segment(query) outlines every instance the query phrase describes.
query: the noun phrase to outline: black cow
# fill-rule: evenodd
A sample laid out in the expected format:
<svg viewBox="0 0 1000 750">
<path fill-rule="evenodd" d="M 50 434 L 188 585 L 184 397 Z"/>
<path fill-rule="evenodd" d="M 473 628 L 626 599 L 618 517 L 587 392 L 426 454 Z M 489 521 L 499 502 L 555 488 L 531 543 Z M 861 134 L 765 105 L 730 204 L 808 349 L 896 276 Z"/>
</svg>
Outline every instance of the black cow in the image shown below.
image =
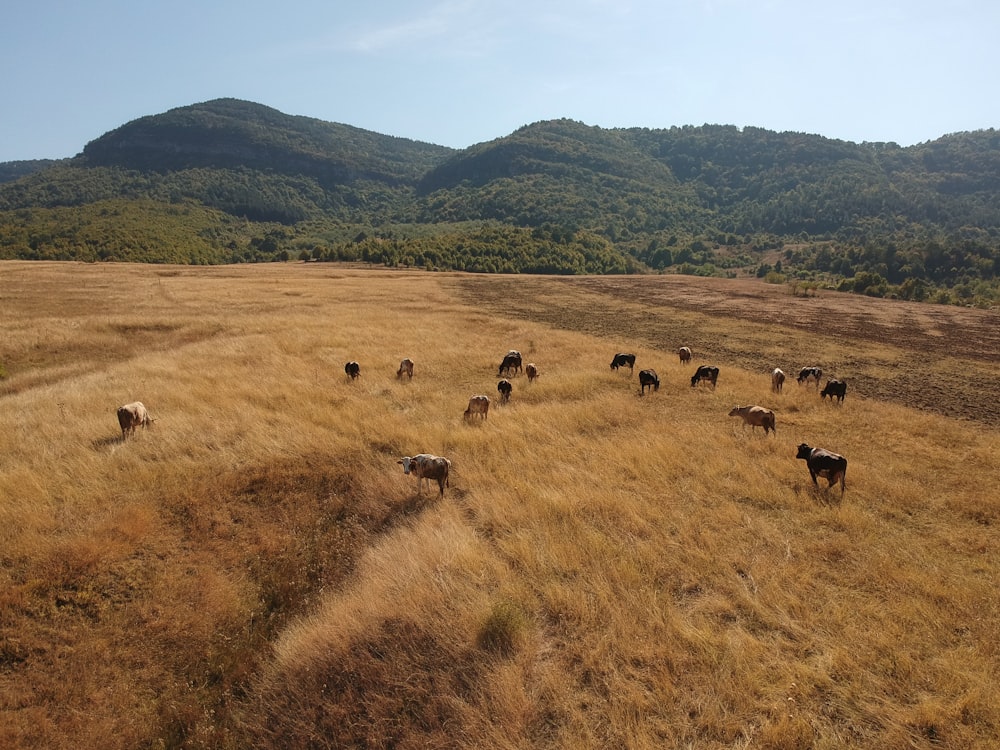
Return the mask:
<svg viewBox="0 0 1000 750">
<path fill-rule="evenodd" d="M 808 383 L 810 379 L 815 381 L 817 390 L 822 377 L 822 368 L 815 366 L 811 367 L 803 367 L 798 375 L 797 380 L 799 384 Z"/>
<path fill-rule="evenodd" d="M 832 403 L 835 397 L 841 404 L 846 396 L 847 383 L 837 379 L 829 379 L 821 393 L 821 397 L 824 399 L 829 395 Z"/>
<path fill-rule="evenodd" d="M 719 371 L 719 367 L 703 365 L 698 367 L 696 372 L 691 379 L 691 386 L 695 387 L 700 381 L 705 380 L 711 383 L 713 391 L 715 388 Z"/>
<path fill-rule="evenodd" d="M 647 387 L 651 388 L 655 391 L 658 391 L 660 384 L 659 378 L 654 370 L 650 369 L 640 370 L 639 376 L 639 380 L 641 387 L 641 394 L 644 394 Z"/>
<path fill-rule="evenodd" d="M 803 442 L 798 447 L 796 458 L 806 460 L 813 483 L 818 487 L 817 477 L 823 477 L 829 480 L 828 488 L 833 486 L 839 480 L 841 487 L 842 496 L 846 486 L 846 480 L 847 459 L 840 455 L 820 448 L 813 448 Z"/>
<path fill-rule="evenodd" d="M 522 356 L 517 350 L 510 350 L 504 357 L 498 369 L 498 375 L 505 375 L 509 376 L 514 374 L 522 368 Z"/>
<path fill-rule="evenodd" d="M 512 385 L 510 381 L 506 379 L 503 379 L 498 382 L 497 389 L 500 395 L 501 403 L 508 403 L 512 390 Z"/>
<path fill-rule="evenodd" d="M 345 373 L 353 380 L 360 376 L 360 368 L 359 364 L 355 361 L 350 361 L 345 364 Z"/>
<path fill-rule="evenodd" d="M 636 356 L 635 354 L 627 353 L 617 353 L 614 357 L 611 363 L 610 368 L 617 371 L 620 367 L 628 366 L 630 370 L 630 375 L 632 374 L 634 367 Z"/>
</svg>

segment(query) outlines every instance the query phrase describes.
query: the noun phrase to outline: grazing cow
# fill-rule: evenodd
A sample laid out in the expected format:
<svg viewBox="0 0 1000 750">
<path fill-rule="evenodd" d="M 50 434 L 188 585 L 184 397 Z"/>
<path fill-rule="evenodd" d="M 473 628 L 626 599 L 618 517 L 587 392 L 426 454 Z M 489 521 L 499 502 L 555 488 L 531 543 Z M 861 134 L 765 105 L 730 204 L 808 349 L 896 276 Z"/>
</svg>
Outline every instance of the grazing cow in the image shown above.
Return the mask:
<svg viewBox="0 0 1000 750">
<path fill-rule="evenodd" d="M 798 384 L 808 383 L 810 380 L 814 380 L 818 391 L 819 387 L 819 384 L 822 377 L 822 370 L 819 366 L 802 367 L 797 378 Z"/>
<path fill-rule="evenodd" d="M 654 370 L 650 369 L 645 369 L 640 371 L 639 376 L 639 380 L 641 387 L 641 393 L 643 396 L 647 387 L 648 387 L 655 391 L 658 391 L 660 384 L 659 378 Z"/>
<path fill-rule="evenodd" d="M 719 371 L 718 367 L 703 365 L 698 367 L 696 372 L 691 379 L 691 386 L 694 387 L 702 380 L 710 382 L 713 390 L 715 389 Z"/>
<path fill-rule="evenodd" d="M 757 426 L 762 426 L 766 435 L 771 431 L 776 432 L 775 415 L 772 410 L 758 406 L 735 406 L 729 413 L 730 417 L 740 416 L 743 420 L 743 429 L 749 423 L 752 427 L 754 432 Z"/>
<path fill-rule="evenodd" d="M 345 364 L 345 373 L 353 380 L 360 376 L 360 368 L 359 364 L 355 361 L 350 361 Z"/>
<path fill-rule="evenodd" d="M 475 395 L 470 398 L 468 407 L 464 414 L 465 419 L 469 419 L 475 415 L 479 415 L 484 420 L 488 418 L 488 414 L 490 402 L 488 397 L 484 395 Z"/>
<path fill-rule="evenodd" d="M 510 350 L 504 357 L 498 369 L 498 375 L 505 375 L 510 376 L 522 368 L 522 356 L 517 350 Z"/>
<path fill-rule="evenodd" d="M 832 403 L 835 397 L 841 404 L 846 396 L 847 382 L 836 379 L 829 379 L 821 393 L 821 397 L 824 399 L 829 395 Z"/>
<path fill-rule="evenodd" d="M 136 427 L 141 425 L 144 429 L 153 421 L 150 417 L 146 408 L 142 402 L 134 402 L 120 406 L 117 410 L 117 416 L 120 427 L 122 431 L 122 442 L 130 435 L 134 435 Z"/>
<path fill-rule="evenodd" d="M 414 474 L 418 479 L 418 495 L 422 493 L 422 487 L 425 479 L 429 484 L 431 480 L 436 480 L 439 485 L 440 496 L 443 496 L 445 487 L 450 486 L 449 478 L 451 463 L 449 459 L 429 454 L 419 454 L 413 457 L 403 457 L 397 463 L 403 466 L 404 474 Z"/>
<path fill-rule="evenodd" d="M 539 375 L 537 367 L 534 363 L 530 363 L 524 366 L 525 373 L 529 381 L 530 382 L 536 379 Z"/>
<path fill-rule="evenodd" d="M 775 368 L 772 373 L 771 376 L 772 391 L 781 394 L 786 377 L 784 372 L 779 368 Z"/>
<path fill-rule="evenodd" d="M 507 379 L 502 379 L 498 382 L 497 389 L 500 395 L 500 402 L 506 404 L 509 400 L 512 389 L 512 383 Z"/>
<path fill-rule="evenodd" d="M 846 485 L 845 481 L 846 477 L 847 461 L 843 456 L 820 448 L 813 448 L 803 442 L 798 447 L 796 458 L 806 460 L 813 483 L 818 487 L 817 477 L 823 477 L 828 479 L 828 487 L 832 487 L 839 480 L 841 487 L 841 494 L 843 495 Z"/>
<path fill-rule="evenodd" d="M 410 379 L 412 380 L 414 363 L 410 358 L 404 358 L 400 363 L 399 368 L 397 371 L 397 379 L 401 379 L 404 374 Z"/>
<path fill-rule="evenodd" d="M 636 355 L 631 353 L 617 353 L 614 357 L 611 363 L 610 368 L 617 371 L 621 367 L 628 366 L 630 370 L 630 375 L 633 373 Z"/>
<path fill-rule="evenodd" d="M 686 346 L 681 346 L 678 351 L 679 356 L 679 360 L 681 364 L 685 364 L 690 362 L 692 358 L 692 353 L 690 348 Z"/>
</svg>

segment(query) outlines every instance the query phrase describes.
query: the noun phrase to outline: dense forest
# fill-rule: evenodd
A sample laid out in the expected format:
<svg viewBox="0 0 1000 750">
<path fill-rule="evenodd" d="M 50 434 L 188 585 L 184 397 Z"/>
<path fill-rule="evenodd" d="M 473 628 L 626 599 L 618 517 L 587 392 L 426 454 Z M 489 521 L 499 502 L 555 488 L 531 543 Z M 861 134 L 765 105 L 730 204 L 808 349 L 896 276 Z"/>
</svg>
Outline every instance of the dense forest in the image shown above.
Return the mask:
<svg viewBox="0 0 1000 750">
<path fill-rule="evenodd" d="M 872 295 L 993 307 L 1000 299 L 1000 132 L 993 129 L 949 135 L 905 149 L 893 143 L 851 143 L 813 135 L 720 125 L 605 130 L 564 119 L 536 123 L 461 151 L 280 112 L 258 104 L 224 98 L 141 118 L 91 141 L 73 158 L 0 164 L 0 258 L 102 260 L 184 263 L 227 263 L 284 260 L 345 261 L 483 272 L 581 274 L 662 272 L 726 276 L 754 275 L 804 291 L 821 286 Z"/>
</svg>

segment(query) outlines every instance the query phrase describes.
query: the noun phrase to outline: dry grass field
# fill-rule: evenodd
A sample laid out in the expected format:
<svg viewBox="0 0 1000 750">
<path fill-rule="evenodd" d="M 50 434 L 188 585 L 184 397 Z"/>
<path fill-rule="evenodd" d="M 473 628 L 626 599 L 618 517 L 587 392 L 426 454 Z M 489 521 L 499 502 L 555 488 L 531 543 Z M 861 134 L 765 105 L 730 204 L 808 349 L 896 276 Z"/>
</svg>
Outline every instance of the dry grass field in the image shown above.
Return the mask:
<svg viewBox="0 0 1000 750">
<path fill-rule="evenodd" d="M 0 266 L 0 686 L 0 748 L 992 748 L 1000 744 L 1000 496 L 998 314 L 828 294 L 802 299 L 777 286 L 672 277 L 560 279 L 373 270 L 301 263 L 211 268 L 4 262 Z M 510 348 L 540 367 L 538 381 L 515 376 L 512 401 L 474 422 L 462 420 L 470 394 L 496 395 L 497 365 Z M 795 447 L 803 441 L 847 456 L 847 491 L 815 489 Z M 423 451 L 453 461 L 450 486 L 442 499 L 403 474 L 397 459 Z M 835 406 L 793 379 L 799 367 L 814 364 L 849 382 L 846 402 Z M 613 354 L 627 349 L 660 374 L 660 391 L 639 396 L 637 376 L 608 368 Z M 726 416 L 735 404 L 761 404 L 777 413 L 777 434 L 767 437 Z M 157 421 L 122 442 L 114 408 L 141 399 Z M 695 364 L 720 366 L 717 389 L 689 386 Z M 777 365 L 792 375 L 782 394 L 770 393 L 768 372 Z M 412 383 L 394 377 L 404 355 L 417 363 Z M 682 343 L 694 348 L 695 362 L 682 366 L 675 353 Z M 362 374 L 352 382 L 342 368 L 353 358 Z"/>
</svg>

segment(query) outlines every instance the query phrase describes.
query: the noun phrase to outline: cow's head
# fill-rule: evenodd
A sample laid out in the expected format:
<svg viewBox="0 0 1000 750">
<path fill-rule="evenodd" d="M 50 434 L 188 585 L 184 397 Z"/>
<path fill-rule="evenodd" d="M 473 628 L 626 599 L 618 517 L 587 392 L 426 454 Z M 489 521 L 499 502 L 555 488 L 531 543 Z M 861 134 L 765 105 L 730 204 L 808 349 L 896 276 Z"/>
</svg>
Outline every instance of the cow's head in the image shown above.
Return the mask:
<svg viewBox="0 0 1000 750">
<path fill-rule="evenodd" d="M 803 443 L 798 446 L 796 458 L 801 459 L 810 459 L 813 449 L 807 444 Z"/>
<path fill-rule="evenodd" d="M 404 457 L 397 461 L 397 463 L 403 466 L 404 474 L 409 474 L 415 462 L 411 457 Z"/>
</svg>

